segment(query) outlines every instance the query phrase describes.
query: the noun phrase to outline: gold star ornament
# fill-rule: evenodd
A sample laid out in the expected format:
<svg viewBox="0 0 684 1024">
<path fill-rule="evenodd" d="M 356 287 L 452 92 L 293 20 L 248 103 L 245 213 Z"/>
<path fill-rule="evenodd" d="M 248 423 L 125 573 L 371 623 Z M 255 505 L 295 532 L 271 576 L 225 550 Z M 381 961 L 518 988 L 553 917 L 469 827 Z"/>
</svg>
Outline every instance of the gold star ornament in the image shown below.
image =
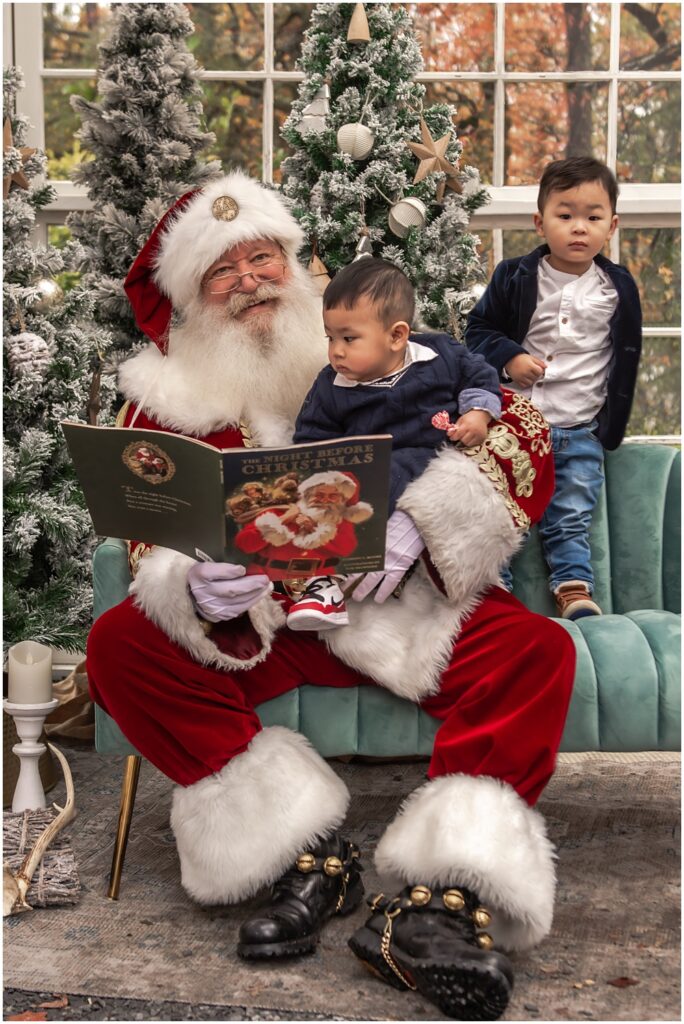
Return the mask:
<svg viewBox="0 0 684 1024">
<path fill-rule="evenodd" d="M 445 156 L 451 137 L 448 133 L 437 140 L 433 139 L 425 120 L 421 118 L 420 126 L 421 130 L 422 142 L 418 143 L 408 141 L 407 145 L 420 162 L 414 178 L 414 184 L 420 182 L 429 174 L 436 172 L 444 172 L 446 176 L 445 186 L 457 192 L 462 192 L 461 186 L 457 178 L 459 170 L 458 163 L 452 165 Z"/>
<path fill-rule="evenodd" d="M 3 200 L 7 199 L 11 186 L 13 183 L 24 189 L 28 190 L 29 186 L 29 181 L 22 168 L 3 178 Z M 10 118 L 6 118 L 3 127 L 3 152 L 6 154 L 9 149 L 14 148 L 11 124 Z M 20 147 L 19 150 L 23 164 L 38 150 L 28 147 Z"/>
</svg>

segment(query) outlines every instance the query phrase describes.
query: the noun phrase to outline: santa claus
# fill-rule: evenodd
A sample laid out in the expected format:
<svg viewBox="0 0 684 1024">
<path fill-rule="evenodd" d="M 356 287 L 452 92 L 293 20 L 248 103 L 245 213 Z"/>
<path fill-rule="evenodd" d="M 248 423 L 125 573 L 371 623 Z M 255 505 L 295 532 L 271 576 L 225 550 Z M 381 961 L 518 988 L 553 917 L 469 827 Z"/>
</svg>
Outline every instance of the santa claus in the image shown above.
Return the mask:
<svg viewBox="0 0 684 1024">
<path fill-rule="evenodd" d="M 447 1014 L 462 1019 L 495 1019 L 506 1007 L 514 975 L 504 950 L 523 950 L 542 940 L 551 926 L 555 887 L 554 852 L 534 804 L 553 771 L 574 676 L 574 646 L 562 627 L 528 611 L 497 583 L 500 570 L 520 544 L 521 530 L 540 514 L 548 492 L 548 434 L 541 418 L 513 413 L 490 443 L 476 450 L 443 449 L 399 500 L 400 517 L 388 531 L 386 566 L 350 605 L 350 626 L 317 637 L 284 629 L 283 596 L 265 575 L 248 575 L 238 565 L 197 563 L 180 553 L 131 543 L 134 578 L 128 599 L 96 621 L 88 644 L 88 672 L 94 700 L 111 715 L 138 750 L 176 783 L 171 815 L 185 889 L 194 899 L 207 904 L 237 902 L 270 884 L 270 903 L 240 929 L 238 953 L 245 958 L 291 956 L 312 950 L 331 915 L 352 913 L 363 897 L 357 850 L 341 834 L 349 800 L 348 789 L 302 735 L 282 727 L 262 727 L 254 707 L 304 683 L 346 687 L 364 684 L 386 687 L 440 719 L 426 783 L 410 795 L 375 849 L 376 865 L 388 883 L 349 945 L 382 979 L 399 988 L 416 989 Z M 295 414 L 327 354 L 319 298 L 296 257 L 304 235 L 279 195 L 236 172 L 180 199 L 158 225 L 127 276 L 126 288 L 140 325 L 153 343 L 122 366 L 120 384 L 128 400 L 121 423 L 191 435 L 219 447 L 290 444 Z M 386 600 L 412 568 L 399 597 Z"/>
</svg>

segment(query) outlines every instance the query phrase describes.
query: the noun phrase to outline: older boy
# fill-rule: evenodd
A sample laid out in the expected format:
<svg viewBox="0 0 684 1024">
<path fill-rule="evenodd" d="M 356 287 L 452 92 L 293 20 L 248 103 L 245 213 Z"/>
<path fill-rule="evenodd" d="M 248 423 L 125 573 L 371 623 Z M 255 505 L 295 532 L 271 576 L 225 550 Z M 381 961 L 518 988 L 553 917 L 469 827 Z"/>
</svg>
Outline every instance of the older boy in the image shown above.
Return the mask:
<svg viewBox="0 0 684 1024">
<path fill-rule="evenodd" d="M 547 242 L 526 256 L 500 262 L 489 285 L 469 317 L 465 339 L 471 350 L 485 356 L 509 387 L 530 398 L 551 425 L 556 477 L 555 492 L 539 526 L 551 584 L 560 616 L 570 619 L 602 614 L 592 597 L 594 581 L 590 558 L 589 527 L 603 479 L 604 449 L 614 450 L 624 437 L 636 382 L 641 345 L 641 311 L 638 290 L 630 272 L 599 254 L 617 227 L 617 182 L 608 167 L 591 157 L 576 157 L 549 163 L 542 176 L 534 222 L 536 233 Z"/>
<path fill-rule="evenodd" d="M 394 508 L 397 500 L 412 480 L 419 476 L 447 438 L 470 447 L 483 443 L 491 420 L 501 414 L 500 389 L 496 373 L 481 356 L 474 355 L 448 335 L 435 333 L 411 334 L 415 305 L 414 288 L 396 264 L 367 256 L 342 269 L 327 288 L 323 298 L 323 315 L 328 344 L 329 365 L 321 371 L 305 400 L 296 423 L 294 439 L 296 443 L 363 434 L 391 433 L 393 438 L 389 505 L 388 544 L 402 544 L 406 516 Z M 287 625 L 294 630 L 323 630 L 349 623 L 339 577 L 314 578 L 288 614 Z M 378 575 L 371 573 L 353 590 L 356 601 L 366 596 L 378 582 Z M 410 564 L 421 552 L 404 552 Z"/>
</svg>

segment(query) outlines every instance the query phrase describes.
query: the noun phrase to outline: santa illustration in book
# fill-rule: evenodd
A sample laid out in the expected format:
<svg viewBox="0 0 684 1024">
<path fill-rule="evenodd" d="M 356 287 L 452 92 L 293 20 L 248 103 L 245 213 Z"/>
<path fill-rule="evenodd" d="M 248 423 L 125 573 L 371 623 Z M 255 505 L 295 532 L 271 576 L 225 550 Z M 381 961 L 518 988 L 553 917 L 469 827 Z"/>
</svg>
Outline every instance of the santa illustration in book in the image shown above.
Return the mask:
<svg viewBox="0 0 684 1024">
<path fill-rule="evenodd" d="M 284 510 L 272 509 L 260 513 L 236 535 L 236 547 L 247 553 L 257 555 L 247 572 L 266 572 L 270 578 L 283 580 L 308 574 L 333 575 L 340 560 L 349 555 L 357 548 L 357 538 L 354 526 L 368 520 L 373 514 L 373 506 L 359 500 L 359 481 L 351 472 L 328 471 L 317 473 L 302 482 L 299 487 L 300 499 Z"/>
</svg>

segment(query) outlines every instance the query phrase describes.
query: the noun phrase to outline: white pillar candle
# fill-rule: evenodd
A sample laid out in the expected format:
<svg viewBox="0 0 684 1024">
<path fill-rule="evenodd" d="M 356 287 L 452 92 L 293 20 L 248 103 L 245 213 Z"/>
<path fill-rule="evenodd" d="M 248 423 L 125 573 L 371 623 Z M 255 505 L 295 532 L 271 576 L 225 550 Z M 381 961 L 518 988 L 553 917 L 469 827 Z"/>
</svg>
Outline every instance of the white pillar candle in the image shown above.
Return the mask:
<svg viewBox="0 0 684 1024">
<path fill-rule="evenodd" d="M 52 686 L 52 655 L 51 648 L 33 641 L 23 641 L 10 648 L 8 652 L 8 699 L 10 703 L 27 705 L 48 703 L 53 699 Z"/>
</svg>

